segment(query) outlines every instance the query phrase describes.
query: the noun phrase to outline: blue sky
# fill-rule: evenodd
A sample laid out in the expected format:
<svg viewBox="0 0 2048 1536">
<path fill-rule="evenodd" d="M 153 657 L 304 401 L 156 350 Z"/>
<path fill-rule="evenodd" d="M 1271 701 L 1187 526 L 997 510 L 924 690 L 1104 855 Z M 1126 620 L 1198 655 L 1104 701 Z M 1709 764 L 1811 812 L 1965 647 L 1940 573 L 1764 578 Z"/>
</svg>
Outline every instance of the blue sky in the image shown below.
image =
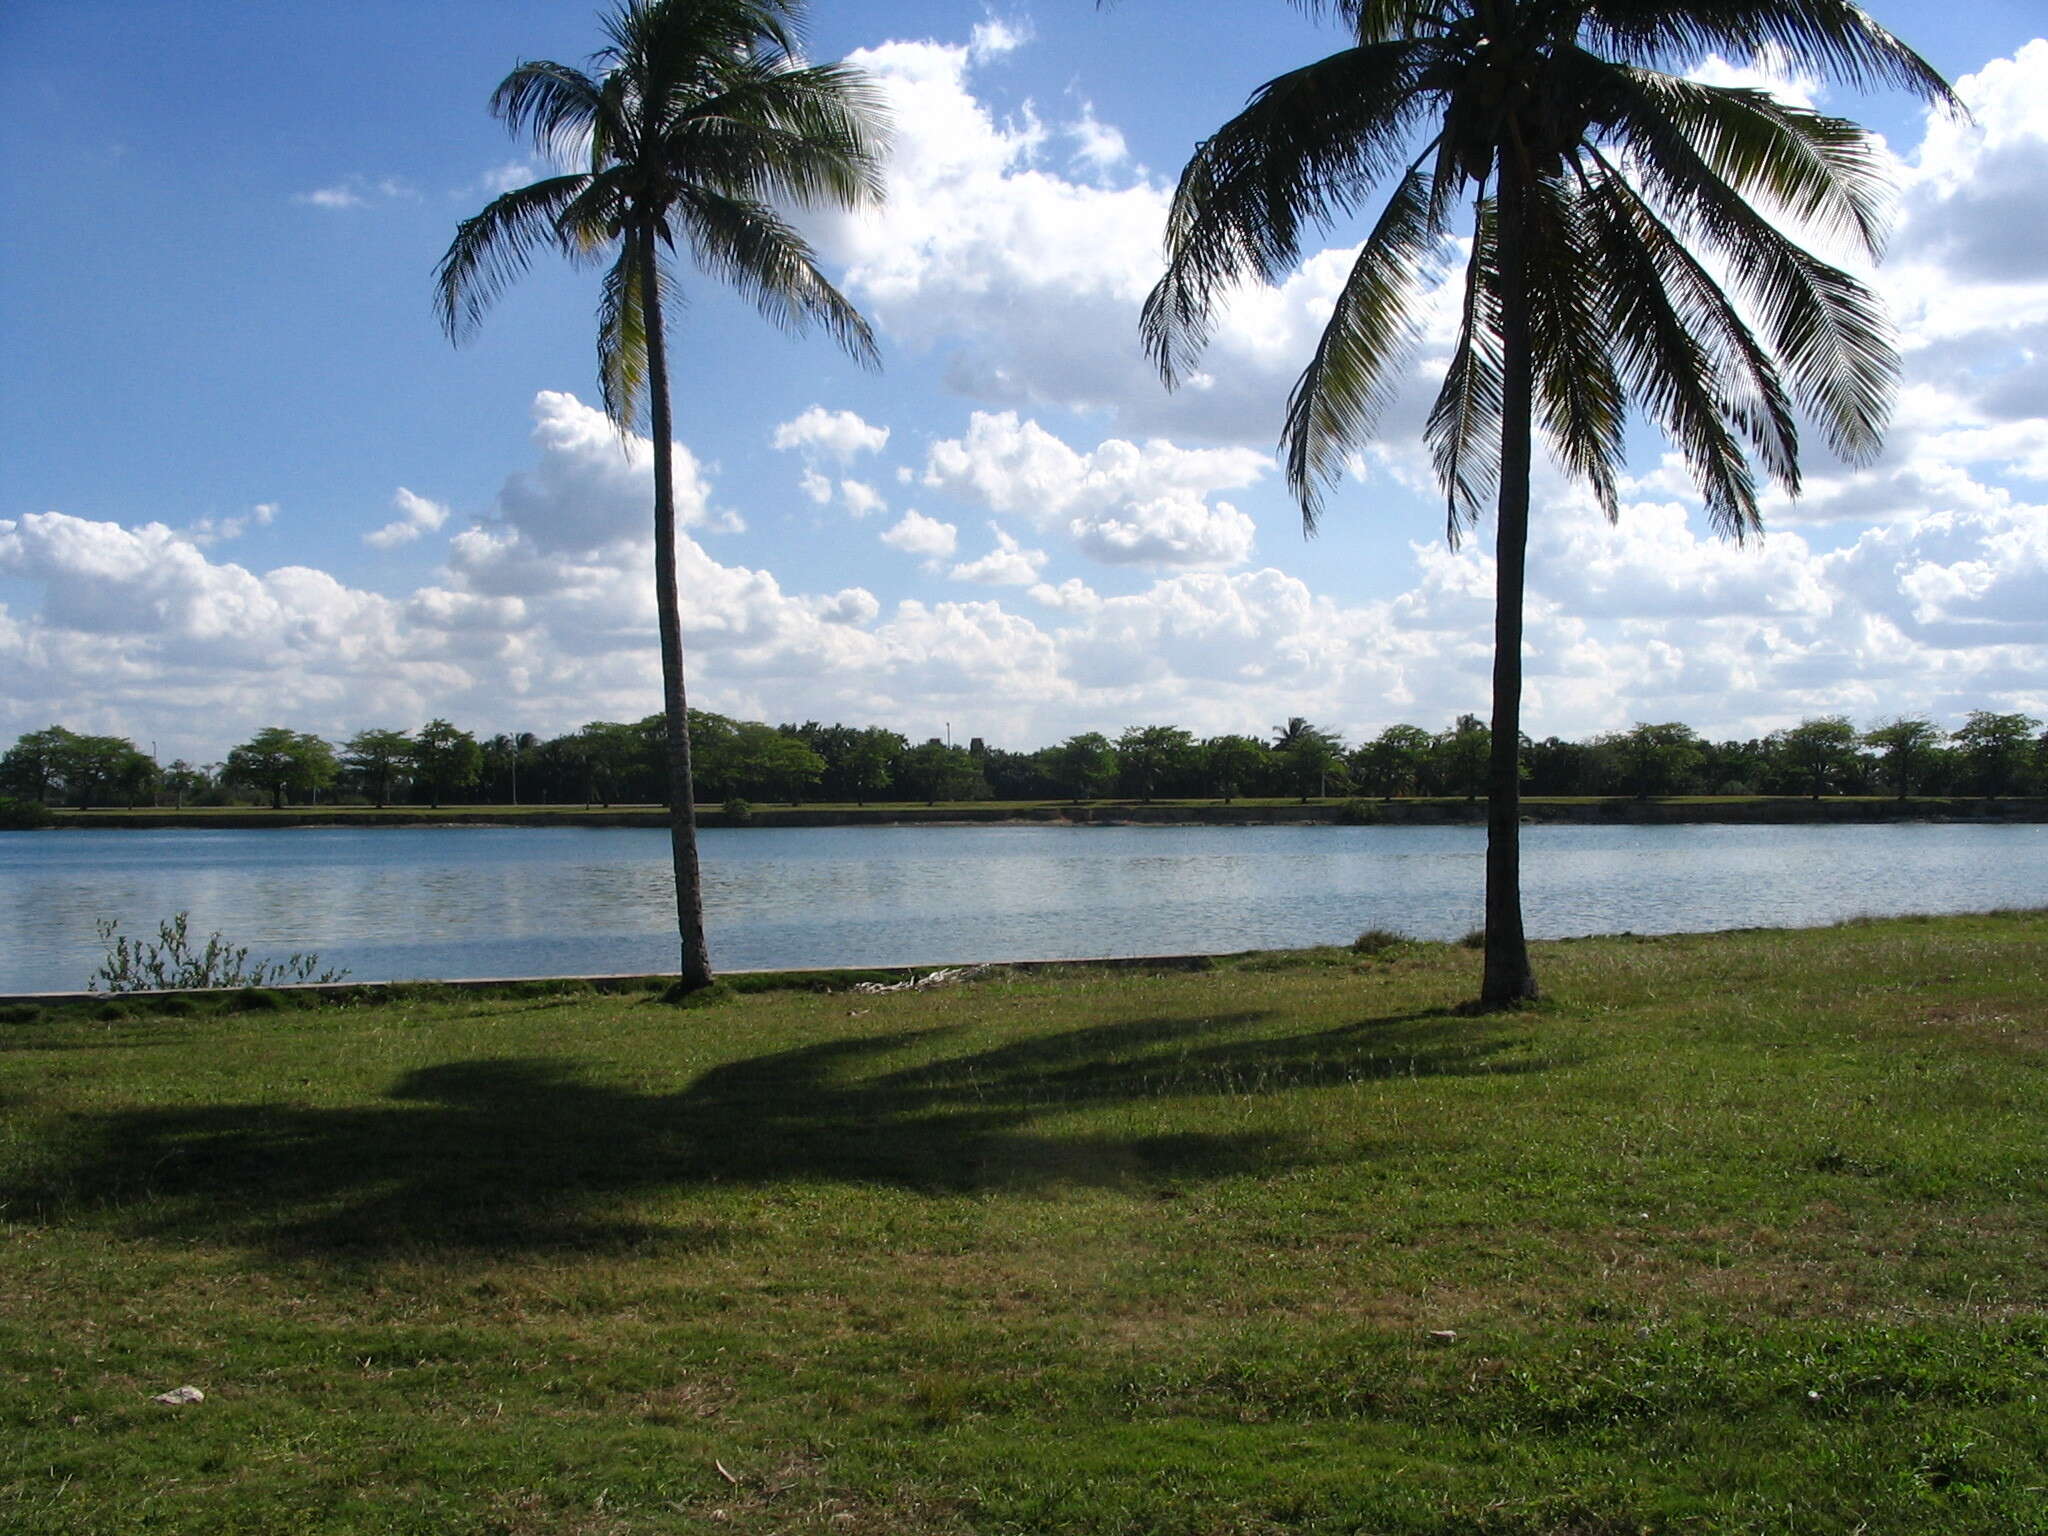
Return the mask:
<svg viewBox="0 0 2048 1536">
<path fill-rule="evenodd" d="M 208 762 L 265 723 L 338 734 L 446 715 L 475 730 L 559 730 L 656 709 L 643 466 L 595 416 L 591 277 L 543 260 L 459 351 L 434 326 L 429 277 L 459 218 L 541 167 L 484 110 L 491 88 L 520 57 L 582 59 L 596 43 L 595 8 L 578 3 L 297 6 L 17 0 L 0 20 L 0 357 L 0 741 L 55 720 Z M 826 267 L 877 324 L 886 366 L 864 374 L 818 338 L 789 339 L 700 281 L 672 336 L 691 523 L 683 567 L 694 702 L 749 717 L 838 719 L 1036 747 L 1075 730 L 1156 721 L 1257 732 L 1302 713 L 1358 739 L 1398 720 L 1436 728 L 1485 706 L 1489 564 L 1484 539 L 1450 554 L 1414 437 L 1441 333 L 1426 334 L 1411 388 L 1307 542 L 1271 459 L 1280 408 L 1358 233 L 1340 228 L 1285 286 L 1236 304 L 1195 387 L 1167 396 L 1136 348 L 1136 304 L 1157 272 L 1159 212 L 1187 151 L 1263 80 L 1337 43 L 1284 4 L 1044 1 L 1005 8 L 929 3 L 818 6 L 812 50 L 871 68 L 896 112 L 890 204 L 876 216 L 811 221 Z M 1894 305 L 1908 367 L 1895 430 L 1881 462 L 1853 474 L 1813 451 L 1805 500 L 1772 508 L 1761 548 L 1712 541 L 1654 437 L 1640 437 L 1621 526 L 1609 529 L 1561 479 L 1545 479 L 1532 558 L 1528 729 L 1573 736 L 1677 717 L 1722 735 L 1761 732 L 1803 718 L 2048 707 L 2048 45 L 2034 0 L 1877 4 L 1872 9 L 1968 89 L 1976 121 L 1933 127 L 1913 102 L 1804 92 L 1881 130 L 1898 162 L 1901 226 L 1880 281 Z M 1756 61 L 1701 61 L 1725 77 Z"/>
</svg>

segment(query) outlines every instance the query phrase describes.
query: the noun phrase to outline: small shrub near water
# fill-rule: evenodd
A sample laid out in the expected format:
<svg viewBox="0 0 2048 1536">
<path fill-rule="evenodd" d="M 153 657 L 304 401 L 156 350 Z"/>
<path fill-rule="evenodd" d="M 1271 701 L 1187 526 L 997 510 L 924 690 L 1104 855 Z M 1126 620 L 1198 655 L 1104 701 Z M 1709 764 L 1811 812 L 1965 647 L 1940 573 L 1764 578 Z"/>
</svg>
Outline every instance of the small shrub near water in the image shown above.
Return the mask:
<svg viewBox="0 0 2048 1536">
<path fill-rule="evenodd" d="M 1458 941 L 1461 947 L 1470 950 L 1484 950 L 1486 940 L 1486 931 L 1483 925 L 1469 929 Z"/>
<path fill-rule="evenodd" d="M 0 830 L 30 830 L 47 828 L 53 825 L 55 818 L 47 807 L 39 801 L 18 799 L 0 796 Z"/>
<path fill-rule="evenodd" d="M 133 939 L 119 933 L 116 920 L 102 920 L 95 925 L 107 955 L 87 984 L 87 991 L 115 993 L 230 988 L 259 988 L 267 985 L 324 984 L 344 980 L 347 970 L 322 969 L 316 952 L 294 953 L 282 961 L 259 960 L 251 964 L 248 947 L 230 945 L 218 931 L 208 936 L 202 948 L 195 948 L 189 929 L 189 914 L 183 911 L 160 923 L 157 940 Z"/>
<path fill-rule="evenodd" d="M 1380 805 L 1372 801 L 1353 797 L 1343 802 L 1338 808 L 1335 819 L 1339 825 L 1352 826 L 1376 825 L 1382 821 L 1382 811 Z"/>
<path fill-rule="evenodd" d="M 749 824 L 752 820 L 753 814 L 750 802 L 737 795 L 727 797 L 722 808 L 727 824 L 737 826 Z"/>
</svg>

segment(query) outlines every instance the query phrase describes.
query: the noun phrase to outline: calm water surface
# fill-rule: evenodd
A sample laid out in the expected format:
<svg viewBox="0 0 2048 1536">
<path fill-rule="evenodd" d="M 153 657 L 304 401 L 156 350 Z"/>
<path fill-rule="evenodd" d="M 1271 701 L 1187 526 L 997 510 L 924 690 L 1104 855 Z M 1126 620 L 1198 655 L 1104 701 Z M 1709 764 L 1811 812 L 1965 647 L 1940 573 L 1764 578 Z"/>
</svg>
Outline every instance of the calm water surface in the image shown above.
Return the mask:
<svg viewBox="0 0 2048 1536">
<path fill-rule="evenodd" d="M 1482 828 L 1075 828 L 1034 826 L 707 830 L 702 837 L 710 943 L 720 969 L 890 964 L 1232 950 L 1346 941 L 1373 925 L 1441 939 L 1460 935 L 1481 918 Z M 127 933 L 153 936 L 158 919 L 188 910 L 195 934 L 218 930 L 261 957 L 310 948 L 357 979 L 596 974 L 674 969 L 673 907 L 664 830 L 527 828 L 320 829 L 249 831 L 72 831 L 0 834 L 0 993 L 81 988 L 103 957 L 94 921 L 113 917 Z M 1856 827 L 1525 827 L 1526 916 L 1532 937 L 1823 923 L 1859 913 L 1952 911 L 2048 904 L 2048 826 L 1907 825 Z"/>
</svg>

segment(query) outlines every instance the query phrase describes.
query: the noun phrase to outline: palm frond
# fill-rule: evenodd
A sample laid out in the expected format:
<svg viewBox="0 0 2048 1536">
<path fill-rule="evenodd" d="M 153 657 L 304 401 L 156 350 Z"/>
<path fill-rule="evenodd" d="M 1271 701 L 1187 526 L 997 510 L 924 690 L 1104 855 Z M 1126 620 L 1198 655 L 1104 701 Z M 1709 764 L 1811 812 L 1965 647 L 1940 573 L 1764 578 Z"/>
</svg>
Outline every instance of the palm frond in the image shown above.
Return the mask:
<svg viewBox="0 0 2048 1536">
<path fill-rule="evenodd" d="M 604 76 L 601 87 L 601 109 L 594 124 L 588 147 L 588 162 L 593 171 L 633 162 L 638 156 L 636 137 L 641 127 L 637 86 L 631 75 L 623 69 L 615 69 Z"/>
<path fill-rule="evenodd" d="M 643 271 L 633 237 L 620 241 L 617 255 L 602 277 L 597 318 L 597 349 L 601 395 L 606 414 L 622 435 L 642 424 L 641 412 L 650 376 L 650 350 L 656 339 L 649 327 Z M 657 260 L 653 265 L 659 304 L 664 316 L 673 315 L 683 307 L 683 296 L 668 263 Z"/>
<path fill-rule="evenodd" d="M 598 57 L 608 66 L 633 72 L 655 90 L 648 103 L 658 108 L 666 91 L 691 88 L 732 59 L 761 47 L 786 56 L 798 54 L 802 44 L 802 0 L 622 0 L 601 23 L 608 41 Z"/>
<path fill-rule="evenodd" d="M 1589 214 L 1602 222 L 1610 240 L 1634 240 L 1664 280 L 1665 292 L 1714 367 L 1712 386 L 1722 401 L 1723 416 L 1743 433 L 1766 469 L 1790 495 L 1797 495 L 1801 485 L 1797 421 L 1776 362 L 1713 276 L 1680 238 L 1668 228 L 1630 183 L 1595 154 L 1599 174 L 1584 181 Z"/>
<path fill-rule="evenodd" d="M 436 312 L 452 341 L 465 340 L 504 288 L 526 270 L 535 251 L 546 244 L 564 248 L 556 219 L 584 190 L 590 178 L 578 173 L 548 179 L 501 195 L 472 218 L 462 221 L 450 246 L 435 270 Z"/>
<path fill-rule="evenodd" d="M 574 67 L 543 60 L 522 62 L 495 88 L 489 108 L 515 136 L 527 137 L 544 153 L 566 164 L 607 118 L 602 85 Z"/>
<path fill-rule="evenodd" d="M 1426 271 L 1445 234 L 1435 178 L 1422 164 L 1435 153 L 1433 147 L 1404 173 L 1363 245 L 1308 364 L 1290 396 L 1282 436 L 1288 482 L 1300 504 L 1305 530 L 1314 532 L 1323 488 L 1341 472 L 1343 453 L 1361 442 L 1394 393 L 1396 369 L 1414 342 L 1413 300 L 1426 281 Z"/>
<path fill-rule="evenodd" d="M 838 64 L 797 68 L 751 62 L 723 82 L 725 89 L 677 116 L 666 128 L 655 151 L 666 163 L 691 165 L 696 180 L 734 196 L 779 198 L 803 206 L 829 205 L 854 207 L 879 202 L 884 194 L 883 156 L 887 135 L 887 109 L 864 72 Z"/>
<path fill-rule="evenodd" d="M 1726 263 L 1738 291 L 1750 303 L 1801 404 L 1819 422 L 1834 452 L 1853 463 L 1876 453 L 1896 389 L 1899 363 L 1893 332 L 1878 298 L 1860 281 L 1792 241 L 1715 172 L 1686 136 L 1641 118 L 1632 124 L 1626 141 L 1645 193 L 1679 225 L 1680 232 Z"/>
<path fill-rule="evenodd" d="M 1350 49 L 1267 83 L 1240 114 L 1199 147 L 1180 177 L 1166 227 L 1167 270 L 1146 304 L 1140 327 L 1147 352 L 1171 386 L 1206 342 L 1211 308 L 1224 290 L 1246 280 L 1278 281 L 1298 260 L 1303 225 L 1322 227 L 1357 210 L 1378 180 L 1402 167 L 1402 152 L 1423 109 L 1414 86 L 1430 59 L 1425 47 L 1405 42 Z"/>
<path fill-rule="evenodd" d="M 1963 109 L 1946 81 L 1925 60 L 1851 0 L 1587 0 L 1583 33 L 1588 47 L 1601 54 L 1654 67 L 1673 65 L 1688 69 L 1710 52 L 1742 62 L 1756 56 L 1780 55 L 1790 66 L 1866 90 L 1895 87 L 1959 113 Z"/>
<path fill-rule="evenodd" d="M 1613 134 L 1656 166 L 1675 191 L 1698 179 L 1701 166 L 1746 201 L 1766 200 L 1779 210 L 1828 233 L 1851 239 L 1874 256 L 1883 247 L 1891 211 L 1890 189 L 1872 137 L 1857 124 L 1778 101 L 1765 91 L 1703 84 L 1648 70 L 1617 70 L 1611 102 Z"/>
<path fill-rule="evenodd" d="M 633 240 L 622 241 L 618 256 L 604 275 L 600 289 L 597 348 L 602 399 L 607 416 L 624 432 L 634 423 L 648 376 L 648 336 L 642 282 L 642 266 Z"/>
<path fill-rule="evenodd" d="M 1625 457 L 1627 394 L 1615 370 L 1611 310 L 1599 269 L 1599 255 L 1574 186 L 1563 178 L 1542 178 L 1527 188 L 1524 269 L 1529 299 L 1536 411 L 1555 452 L 1566 472 L 1588 482 L 1610 522 L 1619 516 L 1617 478 Z"/>
<path fill-rule="evenodd" d="M 1360 42 L 1388 41 L 1435 34 L 1444 31 L 1447 19 L 1444 5 L 1437 0 L 1294 0 L 1297 8 L 1318 19 L 1333 17 L 1348 26 Z"/>
<path fill-rule="evenodd" d="M 785 330 L 800 333 L 815 323 L 862 366 L 876 367 L 880 357 L 871 329 L 855 308 L 818 270 L 813 252 L 803 237 L 766 203 L 723 195 L 703 188 L 689 188 L 675 200 L 664 234 L 672 243 L 677 223 L 699 266 L 741 291 L 767 320 Z"/>
<path fill-rule="evenodd" d="M 1498 486 L 1503 389 L 1496 206 L 1490 199 L 1482 199 L 1477 206 L 1472 244 L 1467 260 L 1458 337 L 1444 380 L 1425 424 L 1425 435 L 1446 500 L 1446 540 L 1456 548 L 1464 529 L 1475 526 Z"/>
<path fill-rule="evenodd" d="M 557 240 L 564 254 L 580 265 L 600 260 L 624 237 L 632 206 L 629 171 L 615 165 L 598 174 L 584 177 L 584 186 L 556 215 Z"/>
<path fill-rule="evenodd" d="M 510 126 L 556 156 L 587 152 L 590 170 L 508 194 L 462 225 L 437 272 L 437 305 L 451 337 L 464 335 L 543 243 L 585 262 L 617 252 L 631 228 L 651 229 L 671 251 L 682 238 L 711 271 L 736 283 L 772 321 L 794 330 L 818 323 L 864 363 L 877 357 L 872 332 L 845 298 L 822 276 L 804 240 L 769 207 L 771 199 L 799 205 L 859 206 L 881 196 L 883 127 L 879 98 L 860 70 L 800 63 L 802 0 L 621 0 L 603 21 L 606 44 L 594 58 L 597 75 L 546 61 L 522 62 L 499 87 L 491 107 Z M 645 378 L 644 298 L 630 261 L 614 260 L 600 295 L 600 368 L 609 409 L 629 416 Z"/>
<path fill-rule="evenodd" d="M 1686 313 L 1674 302 L 1661 252 L 1624 218 L 1621 199 L 1588 199 L 1589 222 L 1600 253 L 1600 271 L 1613 317 L 1615 367 L 1631 394 L 1679 449 L 1698 487 L 1710 521 L 1717 530 L 1740 540 L 1761 530 L 1754 475 L 1729 423 L 1732 402 L 1719 386 L 1717 360 L 1696 338 Z"/>
</svg>

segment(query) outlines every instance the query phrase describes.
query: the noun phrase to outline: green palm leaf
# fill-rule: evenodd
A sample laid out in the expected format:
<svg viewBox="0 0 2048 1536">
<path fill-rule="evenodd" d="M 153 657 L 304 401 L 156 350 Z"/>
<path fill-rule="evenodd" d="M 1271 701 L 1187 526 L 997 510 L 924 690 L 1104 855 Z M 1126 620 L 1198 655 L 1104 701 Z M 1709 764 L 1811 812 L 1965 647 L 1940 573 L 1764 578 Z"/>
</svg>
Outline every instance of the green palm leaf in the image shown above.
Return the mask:
<svg viewBox="0 0 2048 1536">
<path fill-rule="evenodd" d="M 1305 528 L 1314 531 L 1323 489 L 1341 471 L 1345 450 L 1360 438 L 1396 392 L 1395 370 L 1412 349 L 1415 333 L 1413 299 L 1426 283 L 1429 265 L 1443 237 L 1442 204 L 1436 193 L 1436 179 L 1416 162 L 1401 179 L 1361 249 L 1310 360 L 1289 399 L 1283 436 L 1288 481 L 1299 501 Z"/>
<path fill-rule="evenodd" d="M 1168 268 L 1145 305 L 1140 328 L 1147 350 L 1170 383 L 1179 377 L 1207 340 L 1210 313 L 1220 294 L 1243 280 L 1277 281 L 1298 261 L 1303 225 L 1321 227 L 1362 207 L 1373 182 L 1403 166 L 1402 148 L 1422 110 L 1414 95 L 1417 80 L 1431 60 L 1426 51 L 1404 43 L 1352 49 L 1268 83 L 1244 111 L 1198 148 L 1182 175 L 1167 219 Z"/>
<path fill-rule="evenodd" d="M 1690 63 L 1714 52 L 1737 60 L 1777 54 L 1791 67 L 1867 90 L 1892 87 L 1951 107 L 1958 104 L 1949 86 L 1929 64 L 1851 0 L 1593 0 L 1584 6 L 1587 47 L 1619 59 L 1651 65 L 1677 60 Z"/>
<path fill-rule="evenodd" d="M 1602 278 L 1598 251 L 1572 184 L 1555 177 L 1530 187 L 1531 218 L 1525 247 L 1537 416 L 1566 472 L 1589 483 L 1610 522 L 1619 516 L 1617 477 L 1623 461 L 1629 398 L 1614 366 L 1614 314 Z"/>
<path fill-rule="evenodd" d="M 1446 538 L 1455 548 L 1464 530 L 1475 525 L 1498 485 L 1503 382 L 1501 349 L 1497 225 L 1492 201 L 1479 205 L 1468 257 L 1457 340 L 1444 380 L 1425 424 L 1425 435 L 1446 500 Z"/>
<path fill-rule="evenodd" d="M 798 333 L 817 324 L 863 366 L 875 366 L 880 359 L 871 329 L 855 308 L 818 270 L 807 242 L 768 205 L 698 189 L 679 200 L 674 212 L 698 264 L 744 294 L 764 317 L 783 329 Z"/>
<path fill-rule="evenodd" d="M 436 310 L 451 339 L 466 339 L 504 288 L 525 272 L 535 251 L 549 244 L 565 249 L 558 218 L 584 189 L 589 177 L 568 174 L 502 194 L 478 214 L 460 224 L 455 239 L 435 269 Z"/>
</svg>

